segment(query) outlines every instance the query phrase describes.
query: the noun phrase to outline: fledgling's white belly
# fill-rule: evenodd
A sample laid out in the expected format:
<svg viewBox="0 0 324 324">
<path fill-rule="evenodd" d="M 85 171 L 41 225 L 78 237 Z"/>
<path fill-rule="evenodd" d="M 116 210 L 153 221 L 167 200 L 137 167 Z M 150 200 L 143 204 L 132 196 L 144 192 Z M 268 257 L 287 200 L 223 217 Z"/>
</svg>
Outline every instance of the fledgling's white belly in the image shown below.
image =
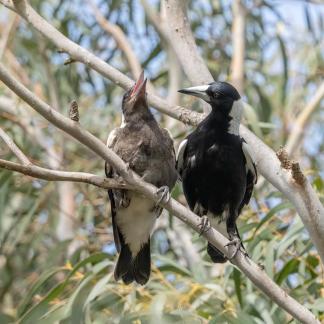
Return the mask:
<svg viewBox="0 0 324 324">
<path fill-rule="evenodd" d="M 120 208 L 117 212 L 116 218 L 116 222 L 118 227 L 122 233 L 126 243 L 129 245 L 133 257 L 137 255 L 141 248 L 143 244 L 147 242 L 152 231 L 157 218 L 156 213 L 152 211 L 155 205 L 154 202 L 145 198 L 141 195 L 133 192 L 129 192 L 130 203 L 127 208 Z"/>
</svg>

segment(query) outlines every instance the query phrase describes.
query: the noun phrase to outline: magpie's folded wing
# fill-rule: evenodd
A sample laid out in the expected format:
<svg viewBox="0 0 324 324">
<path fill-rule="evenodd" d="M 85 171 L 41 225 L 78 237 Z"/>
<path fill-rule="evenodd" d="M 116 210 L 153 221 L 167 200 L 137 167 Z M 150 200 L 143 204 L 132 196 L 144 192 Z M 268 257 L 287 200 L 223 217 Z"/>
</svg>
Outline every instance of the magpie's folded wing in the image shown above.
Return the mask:
<svg viewBox="0 0 324 324">
<path fill-rule="evenodd" d="M 255 183 L 256 185 L 258 174 L 257 176 L 257 171 L 256 164 L 252 149 L 250 147 L 247 142 L 243 139 L 242 144 L 242 149 L 245 159 L 246 168 L 247 180 L 246 190 L 245 195 L 243 200 L 243 204 L 248 204 L 252 195 L 253 190 Z"/>
<path fill-rule="evenodd" d="M 186 139 L 182 141 L 179 146 L 176 158 L 176 168 L 180 176 L 180 178 L 182 178 L 182 174 L 184 166 L 185 152 L 187 143 L 187 139 Z"/>
</svg>

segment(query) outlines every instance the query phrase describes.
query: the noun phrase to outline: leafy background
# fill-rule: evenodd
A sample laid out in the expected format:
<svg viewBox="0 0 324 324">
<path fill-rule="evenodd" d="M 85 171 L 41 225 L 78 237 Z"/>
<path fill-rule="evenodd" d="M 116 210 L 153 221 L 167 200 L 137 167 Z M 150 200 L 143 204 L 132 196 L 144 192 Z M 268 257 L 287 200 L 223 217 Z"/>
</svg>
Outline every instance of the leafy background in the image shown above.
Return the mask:
<svg viewBox="0 0 324 324">
<path fill-rule="evenodd" d="M 281 323 L 295 322 L 289 316 L 262 294 L 230 264 L 213 265 L 206 254 L 204 240 L 166 213 L 160 218 L 153 236 L 153 268 L 150 282 L 144 287 L 134 285 L 127 286 L 115 282 L 112 275 L 116 256 L 114 246 L 106 191 L 83 184 L 71 184 L 63 187 L 71 198 L 69 211 L 64 211 L 64 199 L 60 185 L 0 170 L 0 323 L 11 323 L 18 320 L 22 323 L 183 323 Z M 285 144 L 296 117 L 301 112 L 323 78 L 324 67 L 323 62 L 324 6 L 314 1 L 281 1 L 246 0 L 247 16 L 245 70 L 245 99 L 253 108 L 246 111 L 245 123 L 274 150 Z M 267 274 L 290 294 L 324 320 L 324 269 L 304 227 L 291 205 L 276 189 L 261 179 L 250 204 L 240 217 L 239 228 L 250 256 L 263 267 Z M 67 56 L 61 53 L 23 21 L 17 21 L 2 58 L 12 73 L 39 96 L 67 115 L 70 100 L 75 99 L 79 102 L 82 125 L 105 142 L 109 130 L 119 125 L 122 90 L 82 64 L 63 65 Z M 10 100 L 8 106 L 15 113 L 0 108 L 0 123 L 35 164 L 68 170 L 90 172 L 103 175 L 103 161 L 48 124 L 0 84 L 0 100 Z M 167 48 L 146 17 L 142 5 L 137 1 L 96 0 L 96 4 L 106 19 L 122 28 L 157 92 L 164 97 L 168 94 L 170 69 Z M 83 1 L 30 1 L 35 9 L 64 34 L 130 76 L 128 63 L 112 37 L 99 26 L 88 4 Z M 215 79 L 227 80 L 232 56 L 231 37 L 232 13 L 230 1 L 200 1 L 188 1 L 188 11 L 193 31 L 202 54 Z M 318 109 L 309 123 L 299 150 L 295 153 L 322 200 L 324 195 L 323 178 L 323 109 Z M 157 120 L 172 131 L 176 145 L 191 129 L 155 112 Z M 1 30 L 16 18 L 1 6 L 0 11 Z M 0 158 L 15 160 L 5 145 L 1 143 Z M 175 101 L 199 109 L 195 100 L 175 97 Z M 180 186 L 173 190 L 174 197 L 185 203 Z M 189 84 L 180 70 L 179 88 Z M 160 2 L 153 0 L 148 3 L 158 11 Z"/>
</svg>

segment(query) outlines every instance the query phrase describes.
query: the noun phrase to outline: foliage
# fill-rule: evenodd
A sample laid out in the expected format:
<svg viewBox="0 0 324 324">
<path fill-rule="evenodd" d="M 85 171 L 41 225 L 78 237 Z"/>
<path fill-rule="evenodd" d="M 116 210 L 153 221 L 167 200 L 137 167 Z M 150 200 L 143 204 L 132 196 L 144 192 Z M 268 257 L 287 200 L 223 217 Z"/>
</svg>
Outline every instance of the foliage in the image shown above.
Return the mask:
<svg viewBox="0 0 324 324">
<path fill-rule="evenodd" d="M 153 240 L 153 269 L 150 281 L 145 287 L 116 283 L 112 275 L 115 260 L 106 191 L 82 184 L 74 184 L 75 216 L 73 220 L 74 240 L 62 240 L 56 230 L 60 216 L 58 184 L 42 181 L 0 170 L 0 323 L 10 323 L 18 320 L 22 323 L 71 323 L 257 323 L 284 323 L 290 320 L 284 312 L 263 295 L 231 264 L 213 265 L 206 254 L 204 240 L 189 230 L 193 244 L 187 249 L 196 248 L 201 256 L 199 264 L 191 267 L 182 250 L 176 249 L 174 239 L 170 233 L 176 225 L 169 214 L 163 216 L 167 223 L 156 230 Z M 286 142 L 293 122 L 320 82 L 323 71 L 323 58 L 320 45 L 323 40 L 323 5 L 297 5 L 301 19 L 297 25 L 288 20 L 284 12 L 295 5 L 282 5 L 268 1 L 246 1 L 247 10 L 246 47 L 246 73 L 245 96 L 252 108 L 246 110 L 246 121 L 252 130 L 275 149 Z M 283 196 L 261 180 L 261 184 L 255 192 L 253 201 L 240 218 L 239 228 L 250 256 L 284 289 L 324 320 L 324 277 L 319 258 L 298 216 Z M 66 57 L 22 21 L 9 41 L 4 60 L 15 75 L 46 101 L 54 105 L 57 99 L 59 109 L 67 114 L 69 101 L 76 98 L 79 104 L 82 125 L 104 141 L 109 131 L 121 122 L 119 110 L 122 90 L 81 64 L 62 65 Z M 18 109 L 16 116 L 0 111 L 0 124 L 31 159 L 39 165 L 51 165 L 49 154 L 29 130 L 36 128 L 41 129 L 42 139 L 47 146 L 63 156 L 60 166 L 64 170 L 91 172 L 103 175 L 103 161 L 94 158 L 93 154 L 60 133 L 34 114 L 0 84 L 0 97 L 11 97 Z M 119 25 L 127 36 L 156 91 L 162 94 L 167 92 L 170 74 L 166 47 L 146 17 L 138 1 L 97 0 L 97 5 L 108 20 Z M 88 6 L 82 1 L 51 0 L 47 1 L 31 1 L 32 5 L 70 39 L 87 48 L 125 73 L 130 75 L 128 63 L 113 39 L 98 26 Z M 198 45 L 215 79 L 227 80 L 232 55 L 231 40 L 232 19 L 230 1 L 189 1 L 189 16 Z M 324 196 L 323 175 L 323 159 L 318 155 L 323 149 L 322 110 L 312 120 L 305 135 L 301 152 L 303 166 L 323 201 Z M 169 128 L 178 142 L 191 130 L 156 113 L 160 123 Z M 5 9 L 0 8 L 1 28 L 12 18 Z M 0 158 L 15 159 L 1 143 Z M 176 198 L 185 201 L 179 185 L 172 194 Z M 149 2 L 158 11 L 157 0 Z"/>
</svg>

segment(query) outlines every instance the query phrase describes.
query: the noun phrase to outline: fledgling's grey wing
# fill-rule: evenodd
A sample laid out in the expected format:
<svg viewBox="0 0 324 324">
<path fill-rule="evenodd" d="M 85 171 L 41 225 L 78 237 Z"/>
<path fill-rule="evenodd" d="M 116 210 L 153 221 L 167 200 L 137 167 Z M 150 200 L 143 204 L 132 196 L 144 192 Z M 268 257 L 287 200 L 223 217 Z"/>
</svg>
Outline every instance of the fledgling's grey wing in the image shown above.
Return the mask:
<svg viewBox="0 0 324 324">
<path fill-rule="evenodd" d="M 121 250 L 121 234 L 118 229 L 116 222 L 117 203 L 116 201 L 117 196 L 121 196 L 120 195 L 116 195 L 116 190 L 109 189 L 108 191 L 108 195 L 110 202 L 111 208 L 112 222 L 114 241 L 117 250 L 119 254 Z M 118 128 L 110 132 L 110 133 L 107 140 L 107 144 L 108 148 L 114 150 L 114 146 L 118 139 Z M 107 161 L 105 163 L 105 173 L 107 178 L 112 178 L 115 176 L 113 168 L 111 167 Z"/>
<path fill-rule="evenodd" d="M 170 190 L 172 190 L 178 178 L 178 174 L 176 168 L 176 155 L 174 147 L 174 143 L 171 132 L 166 128 L 162 129 L 163 136 L 163 140 L 166 144 L 168 159 L 169 171 L 169 175 L 168 179 L 167 184 Z"/>
</svg>

